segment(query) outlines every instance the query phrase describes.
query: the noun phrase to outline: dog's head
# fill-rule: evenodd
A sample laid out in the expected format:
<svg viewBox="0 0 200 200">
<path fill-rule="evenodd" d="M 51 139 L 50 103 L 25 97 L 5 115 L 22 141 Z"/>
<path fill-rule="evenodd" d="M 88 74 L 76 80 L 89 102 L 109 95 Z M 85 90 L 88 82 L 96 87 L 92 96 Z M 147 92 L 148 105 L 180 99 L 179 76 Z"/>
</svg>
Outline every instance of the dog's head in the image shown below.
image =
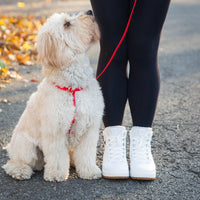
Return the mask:
<svg viewBox="0 0 200 200">
<path fill-rule="evenodd" d="M 86 51 L 91 44 L 96 42 L 99 39 L 100 35 L 98 27 L 94 19 L 93 12 L 90 10 L 86 12 L 81 12 L 70 15 L 63 13 L 59 14 L 55 14 L 48 18 L 46 22 L 42 27 L 38 35 L 37 40 L 38 59 L 43 65 L 48 66 L 58 67 L 65 66 L 65 67 L 70 65 L 74 56 L 82 53 Z"/>
</svg>

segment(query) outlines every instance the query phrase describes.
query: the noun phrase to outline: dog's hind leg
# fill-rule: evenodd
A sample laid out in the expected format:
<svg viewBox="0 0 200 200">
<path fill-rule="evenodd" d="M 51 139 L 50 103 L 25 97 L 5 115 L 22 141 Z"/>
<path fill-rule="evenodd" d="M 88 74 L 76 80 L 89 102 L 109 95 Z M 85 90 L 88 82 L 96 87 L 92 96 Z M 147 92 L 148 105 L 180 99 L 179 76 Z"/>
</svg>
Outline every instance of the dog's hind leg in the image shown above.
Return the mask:
<svg viewBox="0 0 200 200">
<path fill-rule="evenodd" d="M 80 178 L 87 179 L 97 179 L 101 177 L 101 171 L 97 165 L 96 164 L 96 150 L 99 133 L 99 129 L 95 127 L 90 127 L 88 131 L 82 138 L 79 144 L 74 150 L 73 157 L 76 169 L 77 172 Z"/>
<path fill-rule="evenodd" d="M 50 181 L 57 182 L 64 181 L 68 178 L 69 172 L 70 163 L 69 162 L 69 155 L 68 150 L 66 144 L 65 137 L 64 137 L 60 135 L 62 134 L 58 133 L 54 135 L 50 135 L 49 133 L 48 137 L 43 138 L 42 150 L 43 150 L 44 157 L 45 163 L 44 178 L 46 181 Z"/>
<path fill-rule="evenodd" d="M 33 172 L 31 167 L 30 166 L 26 164 L 21 162 L 22 161 L 12 160 L 13 159 L 9 160 L 4 166 L 3 164 L 3 169 L 5 170 L 7 174 L 11 176 L 13 178 L 19 180 L 30 179 Z"/>
<path fill-rule="evenodd" d="M 8 174 L 14 178 L 20 180 L 29 179 L 31 176 L 33 172 L 32 167 L 34 166 L 35 162 L 37 159 L 36 148 L 35 144 L 34 144 L 27 139 L 27 138 L 22 136 L 18 134 L 17 134 L 13 136 L 7 150 L 9 155 L 10 160 L 6 163 L 3 167 L 7 174 Z"/>
</svg>

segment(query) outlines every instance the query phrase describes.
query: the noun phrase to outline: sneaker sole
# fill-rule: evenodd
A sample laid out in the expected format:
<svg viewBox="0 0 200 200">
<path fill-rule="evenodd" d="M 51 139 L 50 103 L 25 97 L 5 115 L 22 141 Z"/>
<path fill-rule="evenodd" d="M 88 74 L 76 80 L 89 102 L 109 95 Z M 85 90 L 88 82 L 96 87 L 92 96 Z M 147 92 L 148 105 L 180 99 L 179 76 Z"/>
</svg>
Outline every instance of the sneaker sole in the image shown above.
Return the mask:
<svg viewBox="0 0 200 200">
<path fill-rule="evenodd" d="M 152 178 L 144 177 L 131 177 L 131 179 L 136 180 L 155 180 L 156 178 L 157 177 Z"/>
<path fill-rule="evenodd" d="M 129 179 L 129 176 L 103 176 L 103 178 L 108 179 Z"/>
</svg>

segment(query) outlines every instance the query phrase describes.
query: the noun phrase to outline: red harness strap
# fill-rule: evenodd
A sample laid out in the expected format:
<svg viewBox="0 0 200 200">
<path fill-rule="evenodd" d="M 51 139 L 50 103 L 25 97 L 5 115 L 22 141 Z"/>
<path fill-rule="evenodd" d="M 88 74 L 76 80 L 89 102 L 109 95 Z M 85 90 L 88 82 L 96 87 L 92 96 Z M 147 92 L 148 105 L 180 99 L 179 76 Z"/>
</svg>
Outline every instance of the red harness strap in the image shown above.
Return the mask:
<svg viewBox="0 0 200 200">
<path fill-rule="evenodd" d="M 61 87 L 58 85 L 54 85 L 59 89 L 65 91 L 67 91 L 71 93 L 72 93 L 73 99 L 73 104 L 75 108 L 76 106 L 75 92 L 83 90 L 83 88 L 78 88 L 72 89 L 71 87 L 67 88 L 69 87 Z M 70 135 L 70 133 L 73 134 L 73 132 L 71 132 L 71 128 L 72 126 L 75 122 L 75 116 L 74 116 L 72 121 L 71 124 L 70 128 L 68 132 Z"/>
</svg>

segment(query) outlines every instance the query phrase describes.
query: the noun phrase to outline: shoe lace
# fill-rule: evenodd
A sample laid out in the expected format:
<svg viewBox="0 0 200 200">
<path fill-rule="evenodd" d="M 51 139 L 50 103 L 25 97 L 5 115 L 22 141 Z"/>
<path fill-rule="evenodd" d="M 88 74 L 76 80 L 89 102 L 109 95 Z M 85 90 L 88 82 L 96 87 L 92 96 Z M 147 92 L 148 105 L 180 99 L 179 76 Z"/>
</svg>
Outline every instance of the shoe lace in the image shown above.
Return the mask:
<svg viewBox="0 0 200 200">
<path fill-rule="evenodd" d="M 124 161 L 124 160 L 126 157 L 126 146 L 125 135 L 123 132 L 123 137 L 120 135 L 115 137 L 109 138 L 107 139 L 106 146 L 109 153 L 109 158 L 111 162 L 114 161 Z"/>
<path fill-rule="evenodd" d="M 148 139 L 142 139 L 136 138 L 138 139 L 133 138 L 131 142 L 131 145 L 130 150 L 132 155 L 134 159 L 137 159 L 137 161 L 142 162 L 148 162 L 150 161 L 152 156 L 151 151 L 151 144 L 152 142 Z"/>
</svg>

